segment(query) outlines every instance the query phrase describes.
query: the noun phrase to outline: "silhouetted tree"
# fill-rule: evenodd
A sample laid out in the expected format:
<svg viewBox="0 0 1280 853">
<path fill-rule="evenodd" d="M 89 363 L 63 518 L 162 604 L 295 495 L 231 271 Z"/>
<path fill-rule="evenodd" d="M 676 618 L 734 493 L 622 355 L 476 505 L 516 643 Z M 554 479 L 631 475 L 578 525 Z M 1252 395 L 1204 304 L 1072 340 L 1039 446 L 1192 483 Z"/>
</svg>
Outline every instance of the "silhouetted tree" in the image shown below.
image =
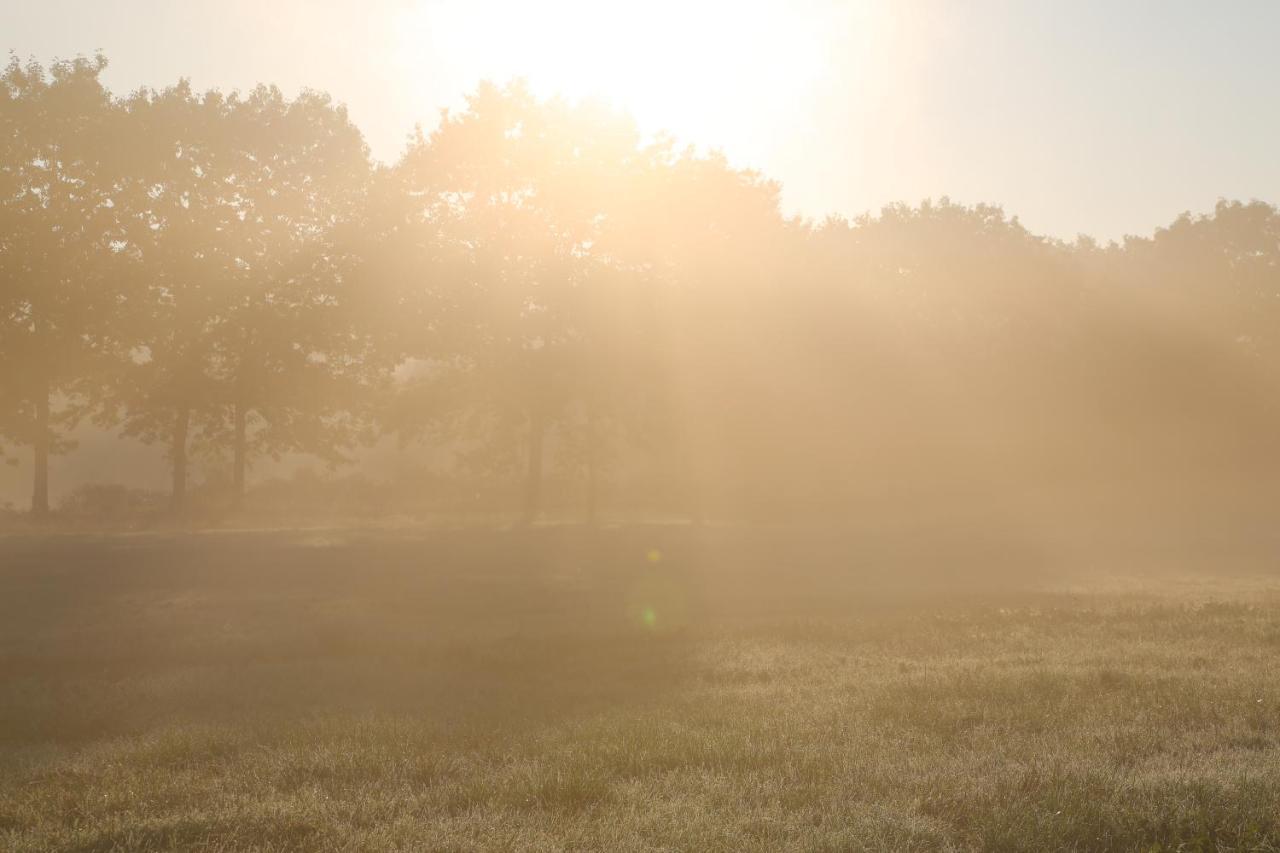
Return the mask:
<svg viewBox="0 0 1280 853">
<path fill-rule="evenodd" d="M 336 233 L 353 220 L 366 191 L 370 168 L 365 143 L 344 110 L 323 94 L 307 92 L 290 102 L 275 88 L 260 87 L 246 98 L 229 101 L 231 181 L 235 191 L 232 241 L 237 274 L 225 282 L 224 317 L 214 343 L 214 375 L 230 405 L 227 420 L 213 423 L 208 433 L 214 448 L 230 444 L 235 501 L 243 499 L 247 467 L 253 455 L 303 451 L 336 461 L 360 429 L 356 398 L 367 381 L 377 329 L 362 326 L 353 300 L 360 297 L 343 274 L 342 247 L 335 242 Z"/>
<path fill-rule="evenodd" d="M 102 360 L 115 350 L 117 308 L 127 289 L 117 256 L 124 252 L 114 207 L 117 190 L 115 156 L 120 149 L 118 111 L 99 79 L 107 61 L 101 56 L 54 63 L 49 69 L 11 59 L 0 77 L 0 337 L 1 434 L 32 449 L 35 467 L 31 511 L 40 516 L 49 512 L 49 457 L 72 447 L 66 435 L 86 410 L 87 400 L 96 392 Z"/>
<path fill-rule="evenodd" d="M 194 93 L 185 82 L 163 92 L 140 92 L 127 103 L 138 139 L 129 207 L 149 291 L 146 309 L 133 315 L 137 339 L 133 369 L 120 382 L 126 433 L 151 441 L 166 437 L 173 470 L 173 509 L 183 507 L 189 452 L 231 457 L 234 500 L 241 500 L 252 455 L 302 451 L 335 460 L 361 428 L 352 411 L 371 360 L 366 359 L 378 330 L 360 328 L 335 238 L 360 207 L 370 172 L 366 146 L 344 111 L 324 95 L 308 92 L 289 102 L 275 89 L 260 87 L 247 96 Z"/>
<path fill-rule="evenodd" d="M 460 482 L 493 473 L 520 483 L 523 521 L 537 519 L 554 472 L 581 479 L 587 521 L 596 521 L 606 480 L 637 482 L 661 503 L 700 518 L 713 511 L 800 514 L 886 502 L 1000 507 L 1016 518 L 1013 496 L 1034 488 L 1045 502 L 1078 492 L 1162 504 L 1189 482 L 1255 489 L 1280 422 L 1280 214 L 1267 203 L 1221 202 L 1209 216 L 1184 215 L 1152 236 L 1103 246 L 1082 237 L 1071 244 L 1034 235 L 996 206 L 929 202 L 813 224 L 783 216 L 777 185 L 724 159 L 641 138 L 630 120 L 596 105 L 537 100 L 523 85 L 481 87 L 431 134 L 417 133 L 395 167 L 373 169 L 360 133 L 328 96 L 259 87 L 245 96 L 194 92 L 187 82 L 115 101 L 99 82 L 106 61 L 96 57 L 42 67 L 10 60 L 0 82 L 0 453 L 30 447 L 35 462 L 32 511 L 49 511 L 48 456 L 69 447 L 68 431 L 89 410 L 103 427 L 168 447 L 174 510 L 183 508 L 190 457 L 230 463 L 233 500 L 240 501 L 255 458 L 307 452 L 336 464 L 378 428 L 449 450 Z"/>
<path fill-rule="evenodd" d="M 230 294 L 245 286 L 249 270 L 242 256 L 239 178 L 244 167 L 233 139 L 231 115 L 236 104 L 218 93 L 196 94 L 185 81 L 160 92 L 141 90 L 127 101 L 133 139 L 129 191 L 123 202 L 131 243 L 137 246 L 141 257 L 139 274 L 148 290 L 144 299 L 129 307 L 128 323 L 135 337 L 132 365 L 115 380 L 114 409 L 123 411 L 125 435 L 167 444 L 172 473 L 171 510 L 180 512 L 185 504 L 189 456 L 194 443 L 208 440 L 210 424 L 219 417 L 219 343 L 228 335 Z"/>
<path fill-rule="evenodd" d="M 450 244 L 466 247 L 473 257 L 462 316 L 468 327 L 461 366 L 471 385 L 465 420 L 470 437 L 483 435 L 486 460 L 500 468 L 524 458 L 523 520 L 535 521 L 541 507 L 547 440 L 583 390 L 578 365 L 584 357 L 584 300 L 606 271 L 593 249 L 611 202 L 640 158 L 637 133 L 631 121 L 591 105 L 572 107 L 560 101 L 539 102 L 520 84 L 504 89 L 485 84 L 469 100 L 466 112 L 446 115 L 431 137 L 417 136 L 400 166 L 406 185 Z"/>
</svg>

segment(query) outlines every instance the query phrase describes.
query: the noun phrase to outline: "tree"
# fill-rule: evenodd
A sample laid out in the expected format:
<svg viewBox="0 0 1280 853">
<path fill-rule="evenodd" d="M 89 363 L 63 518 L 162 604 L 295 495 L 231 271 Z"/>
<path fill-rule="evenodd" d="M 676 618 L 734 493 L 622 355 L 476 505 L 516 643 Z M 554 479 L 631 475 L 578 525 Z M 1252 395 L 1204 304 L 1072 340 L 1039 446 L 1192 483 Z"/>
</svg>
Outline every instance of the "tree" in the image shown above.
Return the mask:
<svg viewBox="0 0 1280 853">
<path fill-rule="evenodd" d="M 629 119 L 588 104 L 572 106 L 560 101 L 539 102 L 519 83 L 504 89 L 485 84 L 471 97 L 463 114 L 445 114 L 439 127 L 429 138 L 418 134 L 398 168 L 404 186 L 444 244 L 471 256 L 466 287 L 458 292 L 458 320 L 468 331 L 456 342 L 460 356 L 451 367 L 468 378 L 455 410 L 465 420 L 467 437 L 484 436 L 469 456 L 496 468 L 511 468 L 523 456 L 523 521 L 530 524 L 540 513 L 549 436 L 563 423 L 584 391 L 582 363 L 587 355 L 587 297 L 614 273 L 595 249 L 611 203 L 642 159 L 638 134 Z"/>
<path fill-rule="evenodd" d="M 230 318 L 225 306 L 228 292 L 247 276 L 236 239 L 244 224 L 239 215 L 238 159 L 232 141 L 230 117 L 232 106 L 219 92 L 196 95 L 186 81 L 160 92 L 141 90 L 127 101 L 132 143 L 128 191 L 124 196 L 122 212 L 129 226 L 128 239 L 140 255 L 139 275 L 145 283 L 146 297 L 127 305 L 124 320 L 133 339 L 131 363 L 116 375 L 109 413 L 123 412 L 124 434 L 149 442 L 166 441 L 172 471 L 171 510 L 179 513 L 185 506 L 189 454 L 194 442 L 208 440 L 210 424 L 218 418 L 217 344 Z"/>
<path fill-rule="evenodd" d="M 118 352 L 117 309 L 129 290 L 124 272 L 125 245 L 117 219 L 118 155 L 121 149 L 119 109 L 99 79 L 107 60 L 100 56 L 54 63 L 49 69 L 11 59 L 0 78 L 0 359 L 6 367 L 0 377 L 0 398 L 6 402 L 0 414 L 0 434 L 32 449 L 34 474 L 31 510 L 37 517 L 49 513 L 49 457 L 72 447 L 66 435 L 86 411 L 87 401 L 97 392 L 106 361 Z"/>
<path fill-rule="evenodd" d="M 130 205 L 149 289 L 146 311 L 134 315 L 138 357 L 119 386 L 127 433 L 149 441 L 167 437 L 173 472 L 172 509 L 183 508 L 189 452 L 231 458 L 235 502 L 243 497 L 247 469 L 254 455 L 302 451 L 333 459 L 352 439 L 359 425 L 346 409 L 367 377 L 375 330 L 360 328 L 334 238 L 360 207 L 369 172 L 367 148 L 344 111 L 323 94 L 307 92 L 290 102 L 275 88 L 259 87 L 246 97 L 209 92 L 198 96 L 185 82 L 163 92 L 139 92 L 128 104 L 139 141 Z"/>
<path fill-rule="evenodd" d="M 306 451 L 335 461 L 359 430 L 356 396 L 379 374 L 375 341 L 379 330 L 361 323 L 361 311 L 353 302 L 362 296 L 344 273 L 343 247 L 337 237 L 354 220 L 367 188 L 371 168 L 363 139 L 342 108 L 325 95 L 308 91 L 288 102 L 276 88 L 258 87 L 246 99 L 230 101 L 237 223 L 232 236 L 239 273 L 229 284 L 222 308 L 226 315 L 215 344 L 216 375 L 229 402 L 229 429 L 210 432 L 215 443 L 231 444 L 234 500 L 242 500 L 251 455 Z"/>
<path fill-rule="evenodd" d="M 778 185 L 752 171 L 733 168 L 721 153 L 700 155 L 691 150 L 676 151 L 661 141 L 649 150 L 644 166 L 607 223 L 599 246 L 615 265 L 647 280 L 648 321 L 636 330 L 641 336 L 633 344 L 644 356 L 644 393 L 630 400 L 644 399 L 642 423 L 658 453 L 651 454 L 647 464 L 668 484 L 664 489 L 697 521 L 706 517 L 713 484 L 739 494 L 746 479 L 781 461 L 777 446 L 761 446 L 763 436 L 777 435 L 771 423 L 796 410 L 789 397 L 797 386 L 796 366 L 780 343 L 780 332 L 800 301 L 799 270 L 795 255 L 803 228 L 781 216 Z"/>
</svg>

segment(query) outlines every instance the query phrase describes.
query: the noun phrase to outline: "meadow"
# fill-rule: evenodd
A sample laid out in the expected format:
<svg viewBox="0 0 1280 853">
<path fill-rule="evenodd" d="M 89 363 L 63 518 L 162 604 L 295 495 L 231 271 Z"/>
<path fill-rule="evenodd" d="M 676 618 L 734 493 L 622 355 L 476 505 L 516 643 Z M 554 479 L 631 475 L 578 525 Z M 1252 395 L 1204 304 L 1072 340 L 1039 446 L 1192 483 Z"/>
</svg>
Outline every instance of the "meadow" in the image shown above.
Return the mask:
<svg viewBox="0 0 1280 853">
<path fill-rule="evenodd" d="M 1263 569 L 1071 571 L 1036 560 L 1033 549 L 902 539 L 873 546 L 856 532 L 637 525 L 619 529 L 218 532 L 9 536 L 0 540 L 0 849 L 12 851 L 204 850 L 1280 850 L 1280 577 Z"/>
</svg>

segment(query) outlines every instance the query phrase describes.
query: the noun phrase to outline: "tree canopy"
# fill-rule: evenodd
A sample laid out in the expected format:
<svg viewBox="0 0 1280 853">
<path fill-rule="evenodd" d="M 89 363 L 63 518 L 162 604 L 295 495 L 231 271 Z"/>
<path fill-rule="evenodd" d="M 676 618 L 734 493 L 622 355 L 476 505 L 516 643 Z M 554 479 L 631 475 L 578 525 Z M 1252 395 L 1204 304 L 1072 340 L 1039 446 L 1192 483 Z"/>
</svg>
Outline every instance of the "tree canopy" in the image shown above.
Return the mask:
<svg viewBox="0 0 1280 853">
<path fill-rule="evenodd" d="M 256 459 L 306 453 L 336 467 L 384 436 L 435 448 L 441 475 L 474 484 L 509 484 L 495 500 L 533 522 L 553 495 L 594 520 L 604 496 L 685 516 L 835 512 L 891 501 L 965 498 L 1010 506 L 1037 489 L 1070 504 L 1082 491 L 1111 500 L 1164 500 L 1170 483 L 1190 480 L 1242 496 L 1270 489 L 1280 394 L 1280 211 L 1265 202 L 1222 201 L 1211 214 L 1182 216 L 1153 234 L 1107 245 L 1038 237 L 995 205 L 931 201 L 817 223 L 783 214 L 778 185 L 723 158 L 643 136 L 627 116 L 599 104 L 537 99 L 523 84 L 483 85 L 431 131 L 413 133 L 398 163 L 377 165 L 343 107 L 320 92 L 198 92 L 187 82 L 117 97 L 101 85 L 104 58 L 39 65 L 10 61 L 0 80 L 0 451 L 33 460 L 33 512 L 49 512 L 49 456 L 70 450 L 72 429 L 89 412 L 100 427 L 163 449 L 171 468 L 171 510 L 183 511 L 191 466 L 228 471 L 227 506 L 241 503 Z"/>
</svg>

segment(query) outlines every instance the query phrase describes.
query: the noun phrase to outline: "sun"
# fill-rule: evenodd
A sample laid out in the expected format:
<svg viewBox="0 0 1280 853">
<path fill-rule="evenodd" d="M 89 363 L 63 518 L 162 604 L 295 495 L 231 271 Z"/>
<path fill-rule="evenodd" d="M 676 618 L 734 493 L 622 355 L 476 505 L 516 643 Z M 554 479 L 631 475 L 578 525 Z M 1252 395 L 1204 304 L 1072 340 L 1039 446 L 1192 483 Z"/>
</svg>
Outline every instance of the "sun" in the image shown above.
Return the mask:
<svg viewBox="0 0 1280 853">
<path fill-rule="evenodd" d="M 591 2 L 567 0 L 533 3 L 522 0 L 419 0 L 408 9 L 399 28 L 398 59 L 408 79 L 433 92 L 448 84 L 467 92 L 481 79 L 500 81 L 523 77 L 540 96 L 597 97 L 631 113 L 645 132 L 667 132 L 685 142 L 712 147 L 750 148 L 771 137 L 821 85 L 827 63 L 830 16 L 818 15 L 803 2 Z"/>
</svg>

